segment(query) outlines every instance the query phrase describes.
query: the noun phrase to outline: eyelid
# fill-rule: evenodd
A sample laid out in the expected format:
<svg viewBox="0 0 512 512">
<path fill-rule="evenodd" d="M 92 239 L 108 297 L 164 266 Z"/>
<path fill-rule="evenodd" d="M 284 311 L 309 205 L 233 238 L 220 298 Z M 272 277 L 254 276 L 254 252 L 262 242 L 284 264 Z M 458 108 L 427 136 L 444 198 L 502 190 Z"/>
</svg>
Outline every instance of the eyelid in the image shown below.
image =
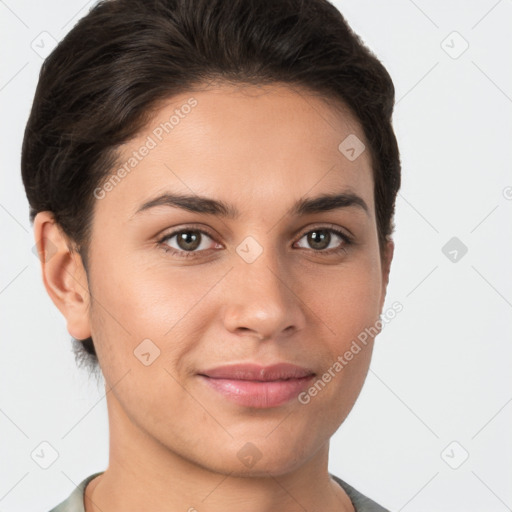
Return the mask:
<svg viewBox="0 0 512 512">
<path fill-rule="evenodd" d="M 155 237 L 160 240 L 166 238 L 171 237 L 182 232 L 189 231 L 196 231 L 205 234 L 216 241 L 216 235 L 209 231 L 209 229 L 205 227 L 192 224 L 193 225 L 180 225 L 173 228 L 169 228 L 169 231 L 165 230 L 160 233 Z"/>
<path fill-rule="evenodd" d="M 323 229 L 332 230 L 339 233 L 344 236 L 352 242 L 355 237 L 353 233 L 348 229 L 331 223 L 316 223 L 318 224 L 309 225 L 302 230 L 298 230 L 300 234 L 299 239 L 305 235 L 312 231 Z"/>
</svg>

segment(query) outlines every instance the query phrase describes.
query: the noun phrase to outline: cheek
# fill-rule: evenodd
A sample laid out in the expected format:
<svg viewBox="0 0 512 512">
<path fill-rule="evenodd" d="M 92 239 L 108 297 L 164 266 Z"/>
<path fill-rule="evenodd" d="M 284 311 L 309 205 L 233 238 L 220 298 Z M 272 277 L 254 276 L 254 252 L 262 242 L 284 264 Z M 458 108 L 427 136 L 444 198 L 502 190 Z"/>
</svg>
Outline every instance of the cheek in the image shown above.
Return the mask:
<svg viewBox="0 0 512 512">
<path fill-rule="evenodd" d="M 325 271 L 316 279 L 317 284 L 315 288 L 312 283 L 308 284 L 309 291 L 305 291 L 304 295 L 309 297 L 308 304 L 325 326 L 327 331 L 331 334 L 332 345 L 340 349 L 368 327 L 374 325 L 379 318 L 382 284 L 380 263 L 378 259 L 362 255 L 359 260 L 345 267 L 341 266 L 334 271 L 330 268 L 328 276 Z M 321 282 L 322 288 L 317 287 Z"/>
<path fill-rule="evenodd" d="M 320 282 L 326 283 L 324 288 L 314 294 L 315 299 L 311 301 L 311 307 L 324 327 L 323 346 L 317 350 L 323 353 L 322 361 L 323 373 L 319 375 L 319 379 L 323 379 L 306 399 L 311 399 L 313 409 L 317 409 L 319 414 L 327 404 L 336 405 L 327 409 L 332 412 L 333 426 L 342 421 L 357 397 L 365 380 L 371 358 L 374 337 L 377 333 L 382 286 L 380 259 L 363 255 L 354 264 L 341 267 L 326 280 L 322 278 Z"/>
<path fill-rule="evenodd" d="M 376 333 L 375 326 L 380 314 L 381 282 L 380 265 L 377 259 L 361 259 L 358 263 L 331 275 L 329 280 L 323 281 L 326 285 L 320 294 L 317 289 L 310 307 L 319 315 L 315 322 L 323 324 L 322 346 L 315 349 L 317 355 L 321 353 L 322 368 L 310 387 L 299 398 L 312 431 L 322 432 L 326 435 L 332 435 L 344 420 L 353 406 L 362 388 L 369 368 L 373 346 L 373 338 Z"/>
<path fill-rule="evenodd" d="M 93 329 L 93 337 L 104 366 L 119 368 L 137 368 L 141 365 L 133 351 L 139 351 L 139 345 L 145 340 L 150 339 L 156 347 L 146 341 L 146 345 L 156 353 L 160 351 L 158 363 L 162 363 L 165 358 L 166 367 L 175 367 L 186 353 L 192 350 L 201 338 L 201 330 L 205 328 L 207 315 L 213 301 L 219 300 L 215 287 L 225 273 L 225 269 L 209 267 L 170 267 L 164 263 L 151 267 L 118 261 L 113 262 L 103 259 L 91 283 L 92 293 L 95 299 L 91 308 L 91 321 Z"/>
<path fill-rule="evenodd" d="M 103 280 L 97 279 L 93 292 L 96 300 L 91 311 L 91 322 L 93 326 L 93 336 L 100 365 L 106 381 L 115 388 L 115 396 L 134 423 L 158 425 L 162 421 L 162 417 L 173 416 L 172 411 L 179 410 L 181 415 L 198 415 L 205 413 L 186 394 L 179 383 L 182 377 L 181 366 L 201 336 L 192 334 L 195 316 L 190 314 L 208 283 L 201 285 L 183 278 L 172 280 L 154 278 L 157 274 L 144 269 L 136 271 L 124 271 L 121 264 L 110 268 L 105 264 Z M 172 404 L 172 408 L 164 412 L 161 405 Z M 176 430 L 182 428 L 178 423 Z"/>
</svg>

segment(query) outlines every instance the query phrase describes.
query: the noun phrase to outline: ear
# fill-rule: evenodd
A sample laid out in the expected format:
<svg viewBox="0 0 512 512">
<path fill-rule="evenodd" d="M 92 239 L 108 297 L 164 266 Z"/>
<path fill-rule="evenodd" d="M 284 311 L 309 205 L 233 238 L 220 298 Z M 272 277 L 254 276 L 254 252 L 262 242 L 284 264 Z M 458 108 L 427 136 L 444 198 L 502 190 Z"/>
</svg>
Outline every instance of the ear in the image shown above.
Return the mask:
<svg viewBox="0 0 512 512">
<path fill-rule="evenodd" d="M 77 251 L 73 250 L 71 242 L 56 222 L 52 212 L 44 211 L 38 213 L 34 220 L 34 235 L 41 264 L 43 281 L 48 294 L 54 303 L 67 320 L 67 329 L 70 335 L 77 339 L 85 339 L 91 336 L 89 316 L 90 295 L 86 272 L 81 257 Z"/>
<path fill-rule="evenodd" d="M 394 240 L 388 240 L 385 247 L 383 252 L 382 263 L 382 285 L 381 294 L 380 313 L 382 313 L 383 306 L 385 301 L 387 288 L 389 280 L 390 268 L 394 253 Z"/>
</svg>

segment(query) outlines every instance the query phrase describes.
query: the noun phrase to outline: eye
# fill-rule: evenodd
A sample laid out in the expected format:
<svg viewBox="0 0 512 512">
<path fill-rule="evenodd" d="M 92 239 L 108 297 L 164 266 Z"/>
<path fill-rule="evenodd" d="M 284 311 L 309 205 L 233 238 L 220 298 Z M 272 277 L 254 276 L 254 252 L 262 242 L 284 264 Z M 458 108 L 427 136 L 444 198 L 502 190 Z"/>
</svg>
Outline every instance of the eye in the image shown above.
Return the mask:
<svg viewBox="0 0 512 512">
<path fill-rule="evenodd" d="M 336 254 L 346 250 L 348 246 L 352 244 L 352 239 L 340 230 L 329 227 L 319 227 L 302 234 L 301 240 L 305 238 L 308 245 L 316 252 L 324 254 Z M 336 243 L 336 238 L 339 241 Z"/>
<path fill-rule="evenodd" d="M 215 241 L 212 236 L 204 230 L 189 228 L 182 228 L 167 234 L 158 240 L 157 244 L 166 252 L 180 258 L 186 258 L 199 256 L 199 253 L 214 249 L 222 248 L 223 246 Z M 340 230 L 323 226 L 305 232 L 301 237 L 298 243 L 305 238 L 307 243 L 313 251 L 322 255 L 328 255 L 346 252 L 348 246 L 353 243 L 353 239 Z"/>
<path fill-rule="evenodd" d="M 198 252 L 206 251 L 208 249 L 222 246 L 214 241 L 209 233 L 203 230 L 188 228 L 183 228 L 166 235 L 158 241 L 159 246 L 163 248 L 167 252 L 169 252 L 178 257 L 191 257 L 196 256 Z M 170 243 L 172 239 L 175 239 L 173 247 Z M 206 239 L 211 239 L 209 243 Z M 211 246 L 213 241 L 213 247 Z"/>
</svg>

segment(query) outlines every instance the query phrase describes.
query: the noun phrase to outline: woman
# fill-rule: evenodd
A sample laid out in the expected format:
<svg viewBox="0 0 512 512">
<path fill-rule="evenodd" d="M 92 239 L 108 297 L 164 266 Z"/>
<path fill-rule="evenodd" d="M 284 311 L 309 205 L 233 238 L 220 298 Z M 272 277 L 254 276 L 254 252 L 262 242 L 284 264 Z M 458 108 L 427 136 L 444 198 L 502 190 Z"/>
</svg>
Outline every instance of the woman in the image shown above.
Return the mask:
<svg viewBox="0 0 512 512">
<path fill-rule="evenodd" d="M 79 357 L 100 368 L 105 380 L 110 432 L 109 467 L 88 477 L 52 512 L 179 511 L 281 511 L 302 510 L 371 511 L 386 510 L 328 471 L 329 440 L 352 409 L 368 372 L 374 338 L 380 327 L 393 250 L 393 212 L 400 181 L 399 153 L 391 122 L 394 86 L 382 64 L 366 49 L 335 8 L 324 0 L 112 0 L 98 4 L 71 30 L 43 65 L 23 144 L 22 173 L 39 251 L 45 288 L 65 318 Z"/>
</svg>

